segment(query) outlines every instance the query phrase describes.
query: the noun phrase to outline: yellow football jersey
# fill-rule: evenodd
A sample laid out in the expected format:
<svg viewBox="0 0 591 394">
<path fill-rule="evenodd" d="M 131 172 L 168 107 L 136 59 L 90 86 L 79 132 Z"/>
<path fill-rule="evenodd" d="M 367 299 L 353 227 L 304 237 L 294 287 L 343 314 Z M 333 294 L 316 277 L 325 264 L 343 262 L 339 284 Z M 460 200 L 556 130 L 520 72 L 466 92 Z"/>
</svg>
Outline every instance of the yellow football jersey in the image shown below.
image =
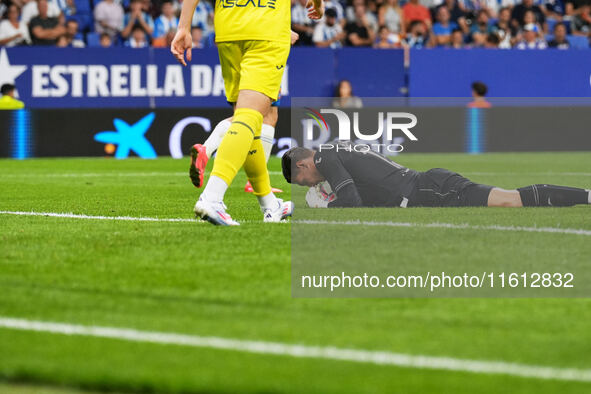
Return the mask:
<svg viewBox="0 0 591 394">
<path fill-rule="evenodd" d="M 291 13 L 291 0 L 216 0 L 214 19 L 216 42 L 238 41 L 245 40 L 263 40 L 290 43 Z"/>
<path fill-rule="evenodd" d="M 13 110 L 20 109 L 24 108 L 24 103 L 7 95 L 5 95 L 0 98 L 0 110 Z"/>
</svg>

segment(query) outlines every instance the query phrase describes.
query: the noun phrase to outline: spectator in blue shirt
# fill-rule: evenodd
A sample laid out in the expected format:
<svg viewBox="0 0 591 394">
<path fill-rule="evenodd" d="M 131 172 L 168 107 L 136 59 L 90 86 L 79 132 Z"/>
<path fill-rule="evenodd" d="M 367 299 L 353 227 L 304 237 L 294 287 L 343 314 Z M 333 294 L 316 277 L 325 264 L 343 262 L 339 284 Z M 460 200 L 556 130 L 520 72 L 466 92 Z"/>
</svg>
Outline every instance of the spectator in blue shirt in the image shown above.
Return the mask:
<svg viewBox="0 0 591 394">
<path fill-rule="evenodd" d="M 523 40 L 519 42 L 516 46 L 517 49 L 525 50 L 526 49 L 547 49 L 547 43 L 542 39 L 538 37 L 540 32 L 538 26 L 532 23 L 524 25 L 523 32 Z"/>
<path fill-rule="evenodd" d="M 123 28 L 120 35 L 125 39 L 130 38 L 133 29 L 138 26 L 142 28 L 146 35 L 146 40 L 149 41 L 149 36 L 151 36 L 154 30 L 154 21 L 150 15 L 142 10 L 143 4 L 143 0 L 131 0 L 129 12 L 124 15 L 123 22 Z"/>
<path fill-rule="evenodd" d="M 492 27 L 489 23 L 489 19 L 487 11 L 483 10 L 479 10 L 477 14 L 476 18 L 471 27 L 470 32 L 473 43 L 476 47 L 484 46 L 488 34 L 492 32 Z"/>
<path fill-rule="evenodd" d="M 552 40 L 547 43 L 550 48 L 561 49 L 570 49 L 570 44 L 566 37 L 567 33 L 566 26 L 561 23 L 557 23 L 554 27 L 553 36 Z"/>
<path fill-rule="evenodd" d="M 144 48 L 149 46 L 149 42 L 148 42 L 146 33 L 140 25 L 135 25 L 132 30 L 130 37 L 127 41 L 125 41 L 124 45 L 131 48 Z"/>
<path fill-rule="evenodd" d="M 157 38 L 165 35 L 168 31 L 177 29 L 179 21 L 174 12 L 174 7 L 172 1 L 166 1 L 162 3 L 162 9 L 161 7 L 162 14 L 155 20 L 154 25 L 154 30 L 153 37 Z"/>
<path fill-rule="evenodd" d="M 207 0 L 199 1 L 196 7 L 192 19 L 191 26 L 199 26 L 203 31 L 203 36 L 206 37 L 213 33 L 213 16 L 214 12 L 212 7 Z"/>
<path fill-rule="evenodd" d="M 437 11 L 436 18 L 437 22 L 433 24 L 432 31 L 433 34 L 432 39 L 432 46 L 444 46 L 449 44 L 450 42 L 452 31 L 458 28 L 458 25 L 454 22 L 450 21 L 450 14 L 449 9 L 445 6 L 441 6 Z"/>
<path fill-rule="evenodd" d="M 191 28 L 192 46 L 192 48 L 201 49 L 206 47 L 203 36 L 203 31 L 200 27 L 196 26 Z"/>
<path fill-rule="evenodd" d="M 451 35 L 450 48 L 455 49 L 461 49 L 465 48 L 465 38 L 463 32 L 460 28 L 457 28 L 452 31 Z"/>
<path fill-rule="evenodd" d="M 405 45 L 410 48 L 419 49 L 426 47 L 428 40 L 428 36 L 425 25 L 422 21 L 418 20 L 410 22 L 409 28 L 409 32 L 406 37 L 404 41 Z"/>
</svg>

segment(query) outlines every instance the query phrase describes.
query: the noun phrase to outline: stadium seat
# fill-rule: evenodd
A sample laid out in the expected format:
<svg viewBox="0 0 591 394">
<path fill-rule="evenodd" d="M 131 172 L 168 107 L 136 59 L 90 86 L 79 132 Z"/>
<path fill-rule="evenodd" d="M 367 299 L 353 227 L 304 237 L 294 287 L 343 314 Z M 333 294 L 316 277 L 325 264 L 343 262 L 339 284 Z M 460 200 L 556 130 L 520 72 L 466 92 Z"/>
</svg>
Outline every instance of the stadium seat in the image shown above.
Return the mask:
<svg viewBox="0 0 591 394">
<path fill-rule="evenodd" d="M 93 30 L 93 26 L 94 26 L 92 15 L 88 12 L 79 11 L 74 15 L 70 17 L 70 19 L 74 19 L 78 22 L 79 26 L 79 30 L 83 32 Z"/>
<path fill-rule="evenodd" d="M 571 46 L 571 48 L 576 49 L 589 49 L 589 41 L 588 37 L 582 36 L 569 35 L 567 38 Z"/>
<path fill-rule="evenodd" d="M 98 33 L 92 32 L 87 34 L 87 46 L 90 47 L 100 47 L 100 36 Z"/>
<path fill-rule="evenodd" d="M 546 21 L 548 28 L 548 32 L 553 32 L 555 26 L 558 22 L 557 20 L 552 18 L 548 18 Z"/>
<path fill-rule="evenodd" d="M 91 11 L 91 7 L 90 0 L 74 0 L 75 6 L 76 4 L 76 9 L 77 13 L 90 13 Z"/>
</svg>

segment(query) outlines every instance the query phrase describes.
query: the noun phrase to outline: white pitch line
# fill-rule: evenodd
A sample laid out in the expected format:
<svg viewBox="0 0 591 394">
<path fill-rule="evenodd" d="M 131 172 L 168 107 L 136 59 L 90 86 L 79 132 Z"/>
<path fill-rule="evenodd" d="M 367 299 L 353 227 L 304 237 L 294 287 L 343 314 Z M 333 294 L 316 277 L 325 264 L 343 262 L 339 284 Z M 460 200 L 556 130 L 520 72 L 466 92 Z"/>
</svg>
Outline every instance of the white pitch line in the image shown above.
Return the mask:
<svg viewBox="0 0 591 394">
<path fill-rule="evenodd" d="M 146 331 L 124 328 L 93 326 L 37 321 L 5 317 L 0 317 L 0 327 L 15 330 L 43 332 L 73 336 L 85 336 L 130 341 L 224 350 L 269 355 L 332 360 L 420 369 L 441 370 L 472 373 L 499 374 L 525 378 L 586 382 L 591 382 L 591 369 L 562 368 L 495 361 L 487 361 L 423 355 L 415 355 L 385 351 L 340 348 L 328 346 L 312 346 L 262 341 L 255 341 L 239 339 Z"/>
<path fill-rule="evenodd" d="M 294 220 L 280 223 L 289 223 L 311 225 L 334 225 L 357 226 L 375 226 L 396 227 L 411 228 L 409 227 L 426 228 L 440 228 L 464 230 L 480 230 L 509 231 L 543 233 L 555 233 L 591 236 L 591 230 L 581 229 L 546 227 L 527 227 L 517 226 L 483 225 L 459 224 L 433 222 L 431 223 L 393 222 L 363 221 L 339 221 L 317 220 Z M 165 218 L 145 217 L 115 216 L 87 215 L 83 214 L 24 211 L 0 211 L 0 215 L 33 216 L 77 219 L 96 220 L 129 221 L 162 222 L 181 222 L 206 223 L 200 220 L 185 218 Z M 249 221 L 239 221 L 242 223 L 256 223 Z"/>
<path fill-rule="evenodd" d="M 189 176 L 188 172 L 106 172 L 102 173 L 45 173 L 47 174 L 37 173 L 35 177 L 36 182 L 43 178 L 59 178 L 63 177 L 65 178 L 74 177 L 78 178 L 97 177 L 150 177 L 163 176 L 167 177 L 172 176 L 185 177 Z M 21 174 L 0 174 L 0 178 L 20 178 L 24 176 Z M 282 171 L 269 171 L 269 175 L 282 175 Z M 209 175 L 210 173 L 206 171 L 205 175 Z"/>
<path fill-rule="evenodd" d="M 587 172 L 547 172 L 517 173 L 495 172 L 461 172 L 461 174 L 469 175 L 484 176 L 545 176 L 591 176 L 591 173 Z"/>
<path fill-rule="evenodd" d="M 0 214 L 23 216 L 41 216 L 46 217 L 67 218 L 78 219 L 101 220 L 126 221 L 135 221 L 158 222 L 187 222 L 200 223 L 202 222 L 195 219 L 183 218 L 165 218 L 143 217 L 117 216 L 101 216 L 67 213 L 37 212 L 15 211 L 0 211 Z"/>
<path fill-rule="evenodd" d="M 484 230 L 503 231 L 531 232 L 544 233 L 558 233 L 591 236 L 591 230 L 548 227 L 532 227 L 512 226 L 490 225 L 453 224 L 451 223 L 422 223 L 400 222 L 354 221 L 337 221 L 315 220 L 296 220 L 291 223 L 319 225 L 337 225 L 360 226 L 374 226 L 397 227 L 439 228 L 454 229 Z"/>
</svg>

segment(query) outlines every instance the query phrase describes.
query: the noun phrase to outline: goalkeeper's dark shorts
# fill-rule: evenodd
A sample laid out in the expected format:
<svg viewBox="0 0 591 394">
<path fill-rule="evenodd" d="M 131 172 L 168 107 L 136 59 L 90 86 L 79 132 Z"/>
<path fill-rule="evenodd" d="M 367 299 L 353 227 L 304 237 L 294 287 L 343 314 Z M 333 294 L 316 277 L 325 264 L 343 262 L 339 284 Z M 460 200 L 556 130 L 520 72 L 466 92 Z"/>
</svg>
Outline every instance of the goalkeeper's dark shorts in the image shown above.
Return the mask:
<svg viewBox="0 0 591 394">
<path fill-rule="evenodd" d="M 478 184 L 473 182 L 457 173 L 441 168 L 434 168 L 420 174 L 415 187 L 408 199 L 408 207 L 463 207 L 488 206 L 488 197 L 493 186 Z"/>
</svg>

